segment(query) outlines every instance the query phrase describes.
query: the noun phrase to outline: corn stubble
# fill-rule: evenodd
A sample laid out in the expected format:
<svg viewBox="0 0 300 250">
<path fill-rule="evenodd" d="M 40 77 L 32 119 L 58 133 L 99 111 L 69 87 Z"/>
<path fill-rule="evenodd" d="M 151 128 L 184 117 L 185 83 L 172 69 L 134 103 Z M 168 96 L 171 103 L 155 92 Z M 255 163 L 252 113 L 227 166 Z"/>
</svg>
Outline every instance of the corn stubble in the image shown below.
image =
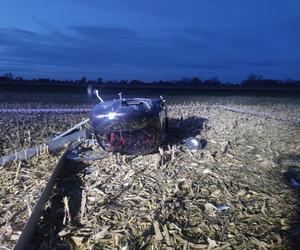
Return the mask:
<svg viewBox="0 0 300 250">
<path fill-rule="evenodd" d="M 70 163 L 66 174 L 59 181 L 47 205 L 46 212 L 38 225 L 40 234 L 33 242 L 39 248 L 62 246 L 77 249 L 278 249 L 291 247 L 291 242 L 300 237 L 297 216 L 297 187 L 290 187 L 284 176 L 292 165 L 296 170 L 300 167 L 299 157 L 300 143 L 300 129 L 298 124 L 227 111 L 222 106 L 199 103 L 197 104 L 176 104 L 169 107 L 170 127 L 168 142 L 155 153 L 143 156 L 127 156 L 116 154 L 110 154 L 104 159 L 91 162 L 83 166 L 77 163 Z M 1 219 L 0 244 L 8 248 L 13 246 L 53 168 L 57 158 L 46 153 L 26 162 L 15 162 L 1 170 Z M 68 127 L 72 119 L 76 122 L 83 117 L 71 115 L 59 118 L 56 122 L 50 117 L 48 122 L 43 123 L 47 131 L 37 138 L 31 133 L 31 142 L 41 140 L 50 134 Z M 268 112 L 281 117 L 299 117 L 299 107 L 279 106 L 248 106 L 247 109 Z M 202 139 L 204 149 L 197 151 L 189 150 L 178 143 L 183 139 L 192 135 Z M 20 136 L 21 141 L 26 139 L 25 133 Z M 294 181 L 300 180 L 296 175 Z"/>
</svg>

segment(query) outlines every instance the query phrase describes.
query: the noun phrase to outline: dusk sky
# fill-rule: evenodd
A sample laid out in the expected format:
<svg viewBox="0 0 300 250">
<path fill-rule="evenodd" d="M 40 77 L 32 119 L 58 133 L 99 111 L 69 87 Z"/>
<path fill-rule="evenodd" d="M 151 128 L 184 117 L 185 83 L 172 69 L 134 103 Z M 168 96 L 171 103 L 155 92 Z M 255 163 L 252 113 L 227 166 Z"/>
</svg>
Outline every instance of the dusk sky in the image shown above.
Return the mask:
<svg viewBox="0 0 300 250">
<path fill-rule="evenodd" d="M 77 79 L 85 75 L 88 79 L 140 79 L 145 81 L 164 79 L 179 79 L 183 77 L 198 77 L 208 79 L 216 76 L 223 81 L 239 81 L 254 73 L 269 78 L 288 79 L 300 79 L 300 0 L 251 0 L 246 1 L 236 0 L 190 0 L 186 1 L 164 0 L 159 1 L 139 0 L 54 0 L 50 1 L 26 0 L 2 0 L 0 20 L 0 75 L 11 71 L 13 75 L 29 78 Z"/>
</svg>

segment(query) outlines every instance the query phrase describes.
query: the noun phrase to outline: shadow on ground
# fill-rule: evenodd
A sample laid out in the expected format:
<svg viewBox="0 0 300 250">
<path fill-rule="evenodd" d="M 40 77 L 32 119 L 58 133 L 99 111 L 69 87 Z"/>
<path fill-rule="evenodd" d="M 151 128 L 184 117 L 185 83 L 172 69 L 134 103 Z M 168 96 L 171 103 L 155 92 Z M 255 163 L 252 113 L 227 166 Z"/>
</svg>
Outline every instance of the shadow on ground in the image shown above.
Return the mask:
<svg viewBox="0 0 300 250">
<path fill-rule="evenodd" d="M 62 236 L 64 231 L 68 234 L 67 230 L 70 230 L 83 227 L 78 220 L 81 207 L 82 194 L 84 185 L 80 176 L 89 165 L 82 162 L 68 161 L 61 175 L 58 179 L 51 198 L 38 225 L 34 238 L 31 243 L 31 249 L 72 249 L 73 247 L 66 236 L 64 241 Z M 166 143 L 162 146 L 171 146 L 180 144 L 185 138 L 198 136 L 206 125 L 207 120 L 200 117 L 191 117 L 186 119 L 169 119 Z M 118 198 L 127 190 L 123 189 L 114 196 L 109 199 L 105 205 L 108 206 L 116 206 Z M 65 197 L 67 197 L 71 215 L 71 221 L 65 218 L 66 214 L 65 205 L 63 201 Z M 153 234 L 153 228 L 151 227 L 144 231 L 144 236 Z M 131 239 L 131 244 L 135 246 L 139 246 L 139 239 Z M 178 204 L 181 204 L 182 197 L 174 197 L 174 200 L 178 200 Z M 206 146 L 206 140 L 201 140 L 202 147 Z M 160 218 L 156 218 L 163 224 L 166 223 Z"/>
<path fill-rule="evenodd" d="M 284 166 L 286 170 L 283 175 L 283 179 L 284 183 L 288 185 L 293 191 L 295 195 L 297 198 L 297 204 L 295 204 L 295 210 L 293 216 L 293 220 L 291 223 L 291 227 L 289 231 L 288 232 L 288 236 L 290 245 L 286 247 L 288 247 L 295 250 L 300 249 L 300 155 L 286 155 L 288 156 L 281 157 L 279 160 L 279 164 Z"/>
<path fill-rule="evenodd" d="M 200 117 L 193 116 L 185 119 L 181 118 L 176 119 L 174 118 L 169 118 L 168 121 L 168 127 L 167 132 L 166 141 L 163 146 L 169 145 L 171 146 L 180 144 L 184 141 L 183 140 L 189 137 L 196 137 L 196 136 L 201 134 L 201 132 L 207 125 L 208 120 L 204 118 Z M 201 143 L 202 147 L 206 147 L 205 146 L 207 142 L 203 139 L 202 138 Z"/>
<path fill-rule="evenodd" d="M 63 241 L 59 235 L 63 228 L 72 228 L 81 227 L 80 222 L 76 219 L 81 207 L 81 203 L 83 186 L 82 180 L 78 174 L 88 166 L 81 162 L 73 162 L 69 161 L 66 165 L 61 175 L 58 179 L 51 198 L 43 214 L 42 218 L 37 227 L 34 238 L 31 244 L 31 249 L 72 249 L 70 243 Z M 66 215 L 64 201 L 63 203 L 64 197 L 67 197 L 71 215 L 71 222 L 68 218 L 64 218 Z M 65 219 L 65 225 L 63 223 Z"/>
</svg>

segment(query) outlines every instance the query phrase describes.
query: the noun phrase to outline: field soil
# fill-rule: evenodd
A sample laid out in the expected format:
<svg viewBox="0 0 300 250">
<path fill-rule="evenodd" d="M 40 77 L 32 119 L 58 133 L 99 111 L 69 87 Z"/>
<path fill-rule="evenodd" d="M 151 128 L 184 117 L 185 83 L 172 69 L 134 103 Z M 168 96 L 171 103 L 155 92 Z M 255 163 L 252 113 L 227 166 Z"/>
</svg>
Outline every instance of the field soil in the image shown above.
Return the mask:
<svg viewBox="0 0 300 250">
<path fill-rule="evenodd" d="M 58 181 L 39 224 L 33 244 L 35 248 L 96 249 L 296 249 L 300 236 L 299 196 L 300 190 L 300 99 L 250 99 L 237 98 L 201 99 L 197 101 L 176 103 L 169 106 L 169 129 L 166 141 L 156 153 L 143 156 L 133 156 L 114 154 L 108 154 L 105 158 L 84 164 L 69 162 L 63 175 Z M 43 151 L 41 155 L 25 162 L 15 162 L 1 167 L 0 244 L 4 249 L 10 249 L 16 242 L 28 217 L 58 158 Z M 80 114 L 46 114 L 42 115 L 2 114 L 0 119 L 1 129 L 1 146 L 0 151 L 2 155 L 41 142 L 68 128 L 87 117 L 86 113 Z M 202 150 L 190 150 L 183 144 L 183 140 L 189 137 L 196 137 L 201 141 Z M 252 114 L 226 110 L 226 106 L 238 110 L 251 110 Z M 89 149 L 103 153 L 100 148 L 94 145 Z M 8 107 L 16 107 L 11 102 Z M 92 106 L 87 103 L 85 107 Z"/>
</svg>

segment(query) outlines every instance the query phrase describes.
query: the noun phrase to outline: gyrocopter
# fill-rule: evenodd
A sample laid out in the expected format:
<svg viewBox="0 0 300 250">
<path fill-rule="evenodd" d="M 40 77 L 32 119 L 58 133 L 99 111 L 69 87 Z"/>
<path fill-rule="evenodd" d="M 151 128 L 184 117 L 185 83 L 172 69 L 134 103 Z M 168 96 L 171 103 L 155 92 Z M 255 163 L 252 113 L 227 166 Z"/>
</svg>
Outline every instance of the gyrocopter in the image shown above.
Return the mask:
<svg viewBox="0 0 300 250">
<path fill-rule="evenodd" d="M 97 89 L 93 89 L 90 85 L 88 88 L 89 97 L 94 94 L 99 99 L 100 103 L 96 105 L 91 109 L 90 116 L 90 123 L 94 134 L 100 146 L 107 151 L 119 152 L 123 154 L 145 154 L 150 153 L 158 149 L 159 146 L 165 138 L 167 126 L 167 109 L 165 101 L 162 97 L 156 99 L 144 98 L 135 98 L 125 99 L 120 92 L 119 94 L 119 98 L 105 101 L 100 97 Z"/>
<path fill-rule="evenodd" d="M 88 161 L 100 159 L 109 152 L 124 154 L 135 155 L 148 154 L 157 151 L 160 145 L 165 141 L 168 127 L 168 122 L 167 107 L 165 99 L 161 96 L 158 98 L 143 98 L 139 97 L 133 98 L 124 98 L 120 92 L 118 98 L 110 100 L 103 100 L 99 94 L 99 90 L 91 85 L 87 86 L 87 93 L 90 98 L 97 97 L 98 103 L 89 110 L 89 117 L 71 128 L 40 145 L 36 145 L 12 154 L 0 157 L 0 167 L 7 163 L 16 160 L 27 160 L 43 151 L 56 152 L 66 144 L 70 146 L 68 151 L 71 152 L 68 157 L 72 160 L 79 161 Z M 184 140 L 184 144 L 190 149 L 197 149 L 201 148 L 201 142 L 196 138 L 191 137 Z M 92 144 L 98 144 L 102 150 L 102 152 L 90 150 L 86 147 L 82 146 L 83 143 L 92 141 Z M 83 125 L 89 123 L 90 129 L 82 129 Z M 77 141 L 81 141 L 81 145 L 78 144 Z"/>
</svg>

